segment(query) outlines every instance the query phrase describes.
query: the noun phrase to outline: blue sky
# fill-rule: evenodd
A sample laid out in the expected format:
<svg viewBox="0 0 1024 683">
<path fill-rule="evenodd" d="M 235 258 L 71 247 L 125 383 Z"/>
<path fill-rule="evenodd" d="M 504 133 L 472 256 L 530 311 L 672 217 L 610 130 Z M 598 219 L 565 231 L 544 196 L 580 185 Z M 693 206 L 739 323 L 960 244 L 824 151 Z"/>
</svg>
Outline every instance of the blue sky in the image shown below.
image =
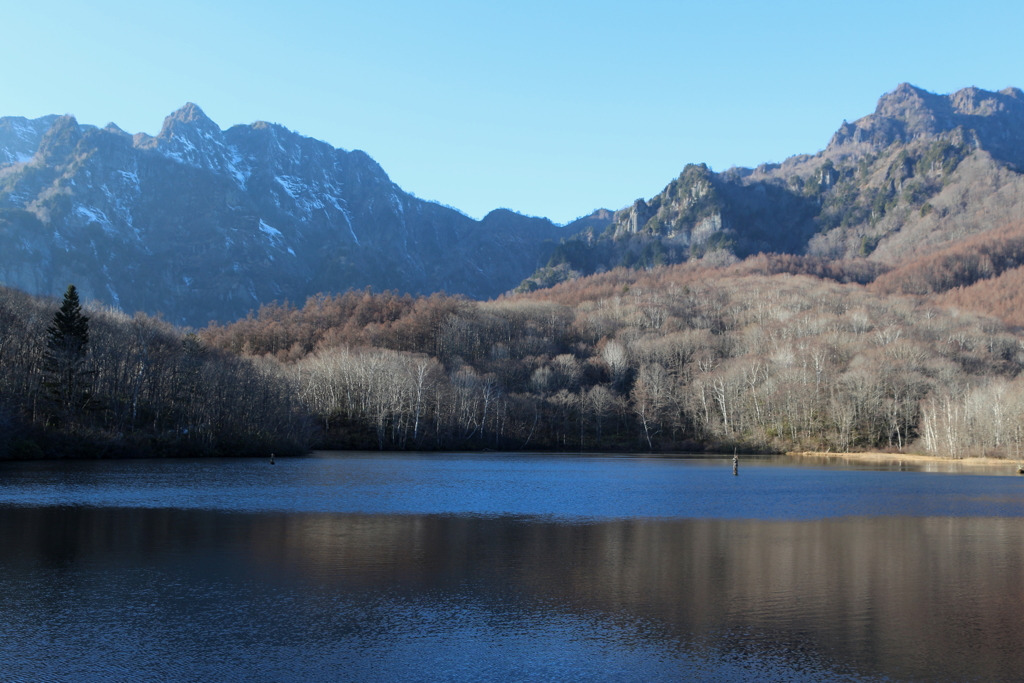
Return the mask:
<svg viewBox="0 0 1024 683">
<path fill-rule="evenodd" d="M 998 2 L 688 2 L 520 1 L 515 3 L 374 1 L 348 2 L 128 2 L 114 1 L 28 3 L 4 2 L 0 48 L 0 115 L 74 114 L 81 122 L 103 125 L 112 120 L 129 132 L 158 132 L 164 116 L 188 101 L 197 102 L 221 127 L 267 119 L 345 149 L 366 150 L 406 191 L 456 207 L 477 218 L 500 206 L 565 222 L 599 207 L 616 208 L 657 193 L 690 162 L 706 162 L 717 171 L 822 149 L 841 122 L 871 113 L 879 96 L 904 81 L 944 94 L 969 85 L 990 89 L 1024 85 L 1024 60 L 1019 51 L 1024 3 Z"/>
</svg>

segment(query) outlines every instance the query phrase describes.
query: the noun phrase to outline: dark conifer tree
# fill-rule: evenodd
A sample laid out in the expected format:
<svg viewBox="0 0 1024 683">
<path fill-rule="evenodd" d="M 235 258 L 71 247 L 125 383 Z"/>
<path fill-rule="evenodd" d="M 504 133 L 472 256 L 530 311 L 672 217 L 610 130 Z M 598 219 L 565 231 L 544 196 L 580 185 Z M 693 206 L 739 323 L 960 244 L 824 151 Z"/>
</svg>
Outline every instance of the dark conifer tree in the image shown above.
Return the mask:
<svg viewBox="0 0 1024 683">
<path fill-rule="evenodd" d="M 45 386 L 57 412 L 57 417 L 68 427 L 73 426 L 79 412 L 90 403 L 89 381 L 92 374 L 85 366 L 89 334 L 89 318 L 83 314 L 77 291 L 74 285 L 68 285 L 61 305 L 47 329 L 46 351 L 44 356 Z"/>
<path fill-rule="evenodd" d="M 66 290 L 61 307 L 55 314 L 52 323 L 47 329 L 48 338 L 47 343 L 48 350 L 52 353 L 69 353 L 74 356 L 84 357 L 89 338 L 89 318 L 83 315 L 76 287 L 72 283 Z"/>
</svg>

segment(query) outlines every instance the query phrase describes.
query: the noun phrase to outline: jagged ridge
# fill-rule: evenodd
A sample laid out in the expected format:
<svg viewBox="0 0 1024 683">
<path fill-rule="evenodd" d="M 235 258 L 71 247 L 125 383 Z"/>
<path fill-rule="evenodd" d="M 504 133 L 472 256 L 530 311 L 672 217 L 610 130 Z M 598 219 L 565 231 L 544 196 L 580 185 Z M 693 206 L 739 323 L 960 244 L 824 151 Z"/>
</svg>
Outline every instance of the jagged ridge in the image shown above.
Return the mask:
<svg viewBox="0 0 1024 683">
<path fill-rule="evenodd" d="M 726 262 L 761 252 L 792 253 L 838 259 L 868 258 L 889 264 L 942 247 L 950 241 L 1003 225 L 1019 215 L 1024 188 L 1019 171 L 1024 165 L 1024 92 L 1012 87 L 996 93 L 970 87 L 949 95 L 936 95 L 904 83 L 880 99 L 874 113 L 850 123 L 844 121 L 823 152 L 793 156 L 780 164 L 764 164 L 754 169 L 734 168 L 718 174 L 703 165 L 690 165 L 659 194 L 615 212 L 607 227 L 584 229 L 557 247 L 547 265 L 519 286 L 521 291 L 618 266 L 646 267 L 704 257 Z"/>
<path fill-rule="evenodd" d="M 128 134 L 112 123 L 102 128 L 79 124 L 72 116 L 0 119 L 0 266 L 0 282 L 38 294 L 56 295 L 73 281 L 84 295 L 129 310 L 160 311 L 175 322 L 201 325 L 212 319 L 233 319 L 272 299 L 303 302 L 311 293 L 367 287 L 424 293 L 441 290 L 485 299 L 511 288 L 546 258 L 543 242 L 569 233 L 549 222 L 502 209 L 477 222 L 448 207 L 416 199 L 393 183 L 381 167 L 362 151 L 345 151 L 264 121 L 223 130 L 190 102 L 167 117 L 158 135 Z"/>
</svg>

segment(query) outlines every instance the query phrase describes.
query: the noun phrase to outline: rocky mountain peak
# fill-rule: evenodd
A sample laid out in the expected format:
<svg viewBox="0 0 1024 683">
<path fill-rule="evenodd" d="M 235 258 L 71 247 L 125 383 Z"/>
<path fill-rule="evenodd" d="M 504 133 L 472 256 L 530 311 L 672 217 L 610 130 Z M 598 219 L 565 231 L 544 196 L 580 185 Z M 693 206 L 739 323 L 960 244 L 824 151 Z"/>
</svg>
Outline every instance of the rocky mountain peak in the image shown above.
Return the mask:
<svg viewBox="0 0 1024 683">
<path fill-rule="evenodd" d="M 114 122 L 110 122 L 101 130 L 123 137 L 131 137 L 127 132 L 122 129 Z"/>
<path fill-rule="evenodd" d="M 1004 114 L 1024 116 L 1024 93 L 1015 88 L 1008 88 L 998 92 L 990 92 L 974 87 L 970 87 L 957 91 L 948 97 L 952 111 L 956 114 L 966 116 L 985 117 Z"/>
<path fill-rule="evenodd" d="M 439 204 L 422 201 L 403 192 L 371 157 L 360 151 L 345 151 L 275 124 L 235 125 L 223 131 L 193 103 L 169 115 L 158 135 L 129 135 L 113 124 L 101 129 L 79 124 L 72 116 L 45 119 L 0 119 L 0 163 L 25 164 L 25 168 L 3 168 L 0 196 L 0 283 L 38 293 L 59 294 L 73 281 L 84 297 L 130 310 L 161 311 L 172 321 L 195 325 L 234 318 L 270 300 L 302 301 L 314 293 L 367 287 L 426 293 L 442 290 L 486 298 L 511 289 L 548 257 L 546 243 L 569 233 L 549 221 L 498 210 L 480 222 Z"/>
<path fill-rule="evenodd" d="M 223 131 L 196 104 L 189 102 L 165 118 L 161 131 L 155 138 L 137 136 L 136 146 L 154 148 L 165 156 L 181 163 L 221 173 L 230 172 L 225 163 L 225 145 Z"/>
<path fill-rule="evenodd" d="M 173 128 L 175 123 L 192 124 L 202 128 L 216 127 L 216 125 L 203 111 L 199 106 L 191 102 L 187 102 L 186 104 L 166 117 L 161 132 L 161 136 L 164 132 Z"/>
<path fill-rule="evenodd" d="M 964 88 L 948 95 L 933 94 L 908 83 L 903 83 L 879 99 L 875 112 L 852 123 L 844 122 L 830 142 L 825 154 L 853 153 L 862 148 L 881 150 L 896 142 L 903 143 L 952 136 L 971 140 L 1000 160 L 1016 165 L 1024 164 L 1024 148 L 1017 133 L 1024 125 L 1024 93 L 1015 87 L 994 92 L 975 87 Z"/>
<path fill-rule="evenodd" d="M 73 115 L 63 115 L 55 119 L 47 132 L 42 136 L 37 153 L 40 157 L 50 163 L 58 164 L 72 153 L 82 136 L 81 128 Z"/>
<path fill-rule="evenodd" d="M 195 139 L 193 138 L 222 140 L 223 135 L 219 126 L 214 122 L 196 105 L 192 103 L 188 103 L 166 117 L 160 132 L 156 137 L 158 144 L 170 142 L 177 138 Z"/>
<path fill-rule="evenodd" d="M 903 123 L 911 135 L 928 134 L 935 134 L 941 126 L 939 121 L 949 108 L 947 98 L 927 92 L 908 83 L 902 83 L 893 91 L 884 95 L 880 98 L 876 107 L 875 116 L 893 119 Z"/>
<path fill-rule="evenodd" d="M 700 258 L 719 264 L 761 252 L 808 254 L 825 259 L 867 257 L 878 263 L 895 263 L 907 253 L 918 253 L 946 240 L 960 239 L 966 230 L 986 230 L 1006 220 L 1019 221 L 1024 185 L 1024 92 L 1014 87 L 994 92 L 971 86 L 950 94 L 935 94 L 904 82 L 878 100 L 875 112 L 851 122 L 844 121 L 825 150 L 815 154 L 797 154 L 780 163 L 763 164 L 754 169 L 733 168 L 717 174 L 703 165 L 690 164 L 654 198 L 639 200 L 615 212 L 607 228 L 597 214 L 571 223 L 575 236 L 554 248 L 547 263 L 516 289 L 524 291 L 620 266 L 642 268 Z M 992 199 L 995 187 L 1013 188 Z"/>
<path fill-rule="evenodd" d="M 920 128 L 923 121 L 938 123 L 944 130 L 964 123 L 956 117 L 986 117 L 1008 112 L 1020 111 L 1024 104 L 1024 94 L 1017 88 L 1007 88 L 996 93 L 972 86 L 964 88 L 948 95 L 934 94 L 904 82 L 894 90 L 880 97 L 874 116 L 884 116 L 902 121 L 912 128 Z"/>
<path fill-rule="evenodd" d="M 23 163 L 31 159 L 38 149 L 42 137 L 58 117 L 53 114 L 35 119 L 29 119 L 22 117 L 0 117 L 0 166 L 16 163 Z"/>
</svg>

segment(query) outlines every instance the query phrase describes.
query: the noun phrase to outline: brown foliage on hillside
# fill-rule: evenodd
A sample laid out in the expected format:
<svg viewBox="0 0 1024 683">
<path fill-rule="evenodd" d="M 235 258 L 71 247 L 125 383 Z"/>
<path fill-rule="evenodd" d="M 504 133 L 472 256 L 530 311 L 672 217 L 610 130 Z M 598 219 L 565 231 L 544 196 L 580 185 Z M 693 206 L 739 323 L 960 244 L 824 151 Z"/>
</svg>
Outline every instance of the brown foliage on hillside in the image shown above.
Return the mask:
<svg viewBox="0 0 1024 683">
<path fill-rule="evenodd" d="M 872 290 L 881 294 L 908 294 L 923 295 L 941 293 L 960 287 L 968 287 L 977 282 L 994 277 L 1024 264 L 1024 224 L 1014 224 L 974 236 L 941 250 L 913 260 L 889 272 L 879 276 L 871 285 Z"/>
<path fill-rule="evenodd" d="M 375 294 L 368 290 L 352 290 L 340 295 L 319 294 L 309 298 L 303 308 L 275 302 L 261 307 L 257 313 L 227 325 L 212 324 L 199 333 L 205 343 L 236 353 L 258 356 L 270 356 L 283 361 L 299 359 L 321 347 L 350 346 L 370 346 L 409 351 L 435 351 L 441 322 L 449 315 L 470 305 L 463 297 L 440 294 L 416 298 L 391 291 Z"/>
<path fill-rule="evenodd" d="M 312 299 L 301 309 L 275 305 L 242 322 L 201 332 L 208 344 L 275 361 L 323 428 L 323 445 L 364 448 L 503 448 L 660 450 L 738 446 L 755 449 L 904 447 L 922 438 L 927 449 L 957 456 L 976 450 L 1007 453 L 1022 442 L 1009 417 L 1024 410 L 1024 383 L 1016 379 L 1024 362 L 1022 341 L 995 320 L 940 307 L 920 297 L 878 295 L 862 285 L 788 273 L 792 270 L 827 272 L 838 279 L 860 277 L 871 271 L 855 261 L 826 270 L 814 259 L 760 255 L 745 262 L 716 266 L 695 262 L 645 271 L 618 269 L 534 292 L 482 303 L 442 296 L 414 298 L 364 292 Z M 979 391 L 998 381 L 1002 388 L 994 400 Z M 988 410 L 996 399 L 1002 414 Z"/>
<path fill-rule="evenodd" d="M 994 278 L 979 281 L 968 287 L 957 287 L 937 296 L 934 300 L 939 306 L 954 307 L 979 314 L 997 317 L 1009 325 L 1016 327 L 1024 327 L 1024 266 L 1006 271 Z"/>
<path fill-rule="evenodd" d="M 731 265 L 712 265 L 700 260 L 646 270 L 637 270 L 621 267 L 602 273 L 560 283 L 552 287 L 516 296 L 533 300 L 554 301 L 563 305 L 575 307 L 584 302 L 610 298 L 634 287 L 675 291 L 709 279 L 743 276 L 802 275 L 843 283 L 867 284 L 889 269 L 887 265 L 863 259 L 833 260 L 820 257 L 789 254 L 761 253 Z"/>
<path fill-rule="evenodd" d="M 861 258 L 836 260 L 821 257 L 790 254 L 767 254 L 761 253 L 746 259 L 732 269 L 736 274 L 749 275 L 775 275 L 779 274 L 806 275 L 842 283 L 852 283 L 867 284 L 889 270 L 889 265 Z"/>
</svg>

